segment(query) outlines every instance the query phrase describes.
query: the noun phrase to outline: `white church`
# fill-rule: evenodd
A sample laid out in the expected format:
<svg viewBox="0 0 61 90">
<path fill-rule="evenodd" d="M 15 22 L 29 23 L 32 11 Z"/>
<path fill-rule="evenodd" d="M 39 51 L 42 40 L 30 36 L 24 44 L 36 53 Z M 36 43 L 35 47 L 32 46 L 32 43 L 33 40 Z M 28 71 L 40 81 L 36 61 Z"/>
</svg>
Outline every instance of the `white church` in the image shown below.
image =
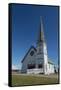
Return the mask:
<svg viewBox="0 0 61 90">
<path fill-rule="evenodd" d="M 43 31 L 44 27 L 43 29 L 43 23 L 41 18 L 40 24 L 40 28 L 38 38 L 36 45 L 36 49 L 34 46 L 31 46 L 27 53 L 25 55 L 22 61 L 20 62 L 22 62 L 22 66 L 21 71 L 22 73 L 33 74 L 48 74 L 55 73 L 54 68 L 54 63 L 48 58 L 47 47 L 44 36 L 44 29 Z"/>
</svg>

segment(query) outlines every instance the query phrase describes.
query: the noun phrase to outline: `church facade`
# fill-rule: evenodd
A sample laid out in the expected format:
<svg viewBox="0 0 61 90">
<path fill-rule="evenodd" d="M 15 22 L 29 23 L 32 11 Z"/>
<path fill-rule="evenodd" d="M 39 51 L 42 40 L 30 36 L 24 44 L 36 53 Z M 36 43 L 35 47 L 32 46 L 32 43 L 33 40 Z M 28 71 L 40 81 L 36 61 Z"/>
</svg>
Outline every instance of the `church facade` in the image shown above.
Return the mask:
<svg viewBox="0 0 61 90">
<path fill-rule="evenodd" d="M 27 53 L 25 55 L 22 61 L 22 66 L 21 71 L 22 73 L 33 74 L 49 74 L 54 73 L 54 65 L 52 61 L 48 58 L 47 47 L 44 36 L 44 29 L 43 31 L 44 28 L 43 23 L 41 18 L 40 25 L 40 26 L 38 38 L 36 45 L 36 49 L 34 46 L 31 46 Z"/>
</svg>

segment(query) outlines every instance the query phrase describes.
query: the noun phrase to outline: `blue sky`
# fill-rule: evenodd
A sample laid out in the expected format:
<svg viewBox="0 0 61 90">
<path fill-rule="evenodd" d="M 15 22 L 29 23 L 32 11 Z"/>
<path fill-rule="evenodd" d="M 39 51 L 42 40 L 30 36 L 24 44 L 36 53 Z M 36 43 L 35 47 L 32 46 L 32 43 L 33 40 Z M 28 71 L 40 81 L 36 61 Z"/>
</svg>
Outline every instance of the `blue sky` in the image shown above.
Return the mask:
<svg viewBox="0 0 61 90">
<path fill-rule="evenodd" d="M 31 46 L 32 45 L 36 46 L 36 42 L 37 42 L 38 35 L 40 24 L 40 16 L 44 17 L 43 18 L 44 30 L 45 39 L 47 44 L 48 54 L 49 57 L 52 58 L 53 62 L 56 64 L 58 64 L 58 7 L 44 6 L 38 6 L 28 5 L 12 4 L 12 9 L 11 7 L 12 13 L 11 11 L 12 17 L 12 65 L 16 66 L 17 68 L 21 68 L 21 61 L 28 50 Z"/>
</svg>

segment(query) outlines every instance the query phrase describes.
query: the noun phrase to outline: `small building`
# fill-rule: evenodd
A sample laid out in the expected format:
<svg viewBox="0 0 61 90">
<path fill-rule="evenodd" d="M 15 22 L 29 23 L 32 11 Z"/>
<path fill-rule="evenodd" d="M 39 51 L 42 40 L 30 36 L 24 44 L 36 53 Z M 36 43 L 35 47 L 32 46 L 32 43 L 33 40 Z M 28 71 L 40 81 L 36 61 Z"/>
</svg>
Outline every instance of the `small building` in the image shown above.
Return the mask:
<svg viewBox="0 0 61 90">
<path fill-rule="evenodd" d="M 52 61 L 48 58 L 47 47 L 44 35 L 44 30 L 42 29 L 44 29 L 42 20 L 41 18 L 40 25 L 39 33 L 36 45 L 36 49 L 34 46 L 31 46 L 27 53 L 25 55 L 22 61 L 22 66 L 21 71 L 22 73 L 35 74 L 47 74 L 54 73 L 55 72 L 54 67 L 54 65 Z"/>
</svg>

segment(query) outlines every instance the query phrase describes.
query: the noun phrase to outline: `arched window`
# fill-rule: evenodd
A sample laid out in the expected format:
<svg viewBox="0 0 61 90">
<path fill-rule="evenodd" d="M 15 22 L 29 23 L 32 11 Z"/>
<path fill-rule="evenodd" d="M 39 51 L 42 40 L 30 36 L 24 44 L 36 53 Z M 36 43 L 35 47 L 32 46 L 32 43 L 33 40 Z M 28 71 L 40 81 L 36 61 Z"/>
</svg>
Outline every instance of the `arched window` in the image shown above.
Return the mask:
<svg viewBox="0 0 61 90">
<path fill-rule="evenodd" d="M 34 55 L 34 51 L 31 51 L 30 54 L 32 57 Z"/>
</svg>

